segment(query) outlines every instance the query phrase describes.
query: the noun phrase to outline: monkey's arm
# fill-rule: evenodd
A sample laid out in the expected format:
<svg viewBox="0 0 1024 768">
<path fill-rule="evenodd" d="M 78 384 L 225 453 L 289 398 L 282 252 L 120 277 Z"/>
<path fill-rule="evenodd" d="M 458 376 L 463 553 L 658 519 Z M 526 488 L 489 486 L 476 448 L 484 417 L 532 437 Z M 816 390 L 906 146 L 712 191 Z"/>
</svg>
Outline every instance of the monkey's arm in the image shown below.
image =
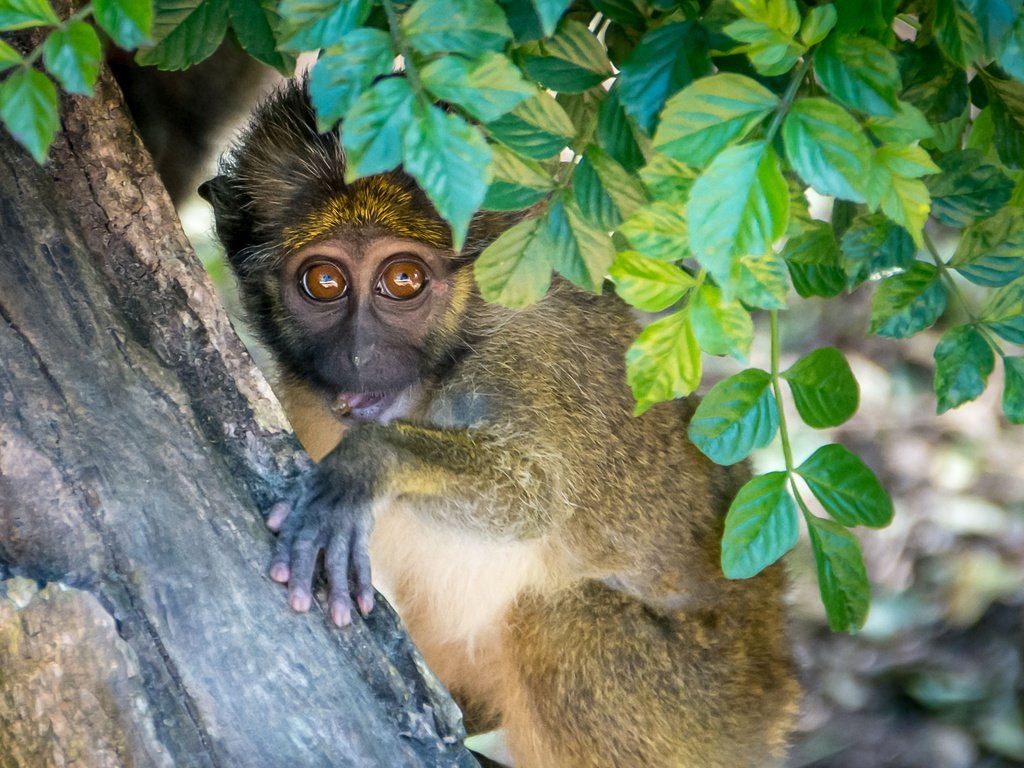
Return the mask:
<svg viewBox="0 0 1024 768">
<path fill-rule="evenodd" d="M 274 507 L 267 521 L 281 531 L 271 569 L 272 579 L 289 585 L 289 603 L 294 610 L 306 611 L 311 603 L 311 585 L 319 552 L 324 551 L 324 567 L 331 586 L 330 613 L 335 624 L 344 625 L 350 621 L 353 593 L 363 614 L 373 606 L 368 548 L 374 505 L 395 501 L 410 503 L 428 515 L 455 523 L 459 528 L 486 531 L 502 537 L 530 538 L 537 536 L 566 514 L 572 503 L 559 492 L 564 485 L 558 453 L 527 446 L 513 428 L 441 429 L 403 424 L 368 424 L 351 429 L 333 451 L 326 455 L 292 497 Z"/>
</svg>

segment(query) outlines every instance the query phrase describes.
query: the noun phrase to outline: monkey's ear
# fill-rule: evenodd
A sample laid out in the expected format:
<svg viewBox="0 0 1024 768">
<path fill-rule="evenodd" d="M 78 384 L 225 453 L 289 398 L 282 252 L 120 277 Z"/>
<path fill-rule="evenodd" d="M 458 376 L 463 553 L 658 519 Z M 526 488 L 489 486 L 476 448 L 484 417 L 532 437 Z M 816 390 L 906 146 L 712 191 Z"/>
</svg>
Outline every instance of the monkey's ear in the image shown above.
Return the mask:
<svg viewBox="0 0 1024 768">
<path fill-rule="evenodd" d="M 245 210 L 244 201 L 229 177 L 221 174 L 199 185 L 198 194 L 212 205 L 217 233 L 230 260 L 234 261 L 237 254 L 248 246 L 253 244 L 253 222 Z"/>
</svg>

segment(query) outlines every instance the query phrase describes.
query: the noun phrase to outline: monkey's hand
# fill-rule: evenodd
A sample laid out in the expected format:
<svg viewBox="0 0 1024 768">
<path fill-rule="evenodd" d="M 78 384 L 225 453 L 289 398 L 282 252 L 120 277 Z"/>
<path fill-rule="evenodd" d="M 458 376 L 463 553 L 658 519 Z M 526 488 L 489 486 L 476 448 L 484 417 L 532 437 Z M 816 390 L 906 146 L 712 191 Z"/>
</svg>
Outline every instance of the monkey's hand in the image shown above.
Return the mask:
<svg viewBox="0 0 1024 768">
<path fill-rule="evenodd" d="M 312 583 L 320 552 L 324 552 L 324 568 L 330 586 L 329 609 L 331 620 L 338 626 L 346 626 L 352 621 L 352 596 L 364 616 L 371 611 L 374 603 L 368 546 L 372 523 L 368 494 L 351 482 L 350 476 L 342 477 L 328 462 L 315 467 L 290 496 L 272 506 L 266 521 L 268 527 L 279 535 L 270 570 L 271 579 L 288 586 L 290 608 L 298 612 L 308 611 L 312 602 Z"/>
</svg>

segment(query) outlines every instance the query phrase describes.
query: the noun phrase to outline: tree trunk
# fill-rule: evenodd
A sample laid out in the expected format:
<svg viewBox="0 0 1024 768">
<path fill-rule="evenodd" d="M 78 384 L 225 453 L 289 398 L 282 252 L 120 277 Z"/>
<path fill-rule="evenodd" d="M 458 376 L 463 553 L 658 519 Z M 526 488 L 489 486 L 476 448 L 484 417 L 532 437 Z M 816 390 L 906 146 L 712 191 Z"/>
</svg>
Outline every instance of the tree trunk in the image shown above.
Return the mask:
<svg viewBox="0 0 1024 768">
<path fill-rule="evenodd" d="M 49 766 L 384 766 L 476 764 L 463 746 L 459 711 L 427 670 L 383 601 L 368 619 L 339 632 L 317 611 L 298 616 L 287 611 L 284 591 L 267 578 L 271 539 L 258 514 L 304 463 L 277 403 L 240 344 L 178 225 L 173 209 L 125 114 L 117 88 L 105 73 L 92 100 L 72 97 L 63 104 L 63 128 L 47 166 L 39 167 L 0 130 L 0 766 Z"/>
</svg>

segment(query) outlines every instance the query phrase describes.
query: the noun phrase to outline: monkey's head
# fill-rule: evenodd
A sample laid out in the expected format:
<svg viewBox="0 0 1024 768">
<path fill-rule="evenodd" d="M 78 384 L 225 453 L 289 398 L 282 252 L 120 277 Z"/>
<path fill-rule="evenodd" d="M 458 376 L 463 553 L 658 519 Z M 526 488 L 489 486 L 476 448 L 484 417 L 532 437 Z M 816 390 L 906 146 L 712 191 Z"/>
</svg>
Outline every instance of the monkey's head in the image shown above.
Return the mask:
<svg viewBox="0 0 1024 768">
<path fill-rule="evenodd" d="M 234 147 L 222 158 L 220 174 L 199 189 L 214 208 L 217 232 L 239 282 L 242 301 L 255 332 L 272 350 L 284 375 L 317 387 L 361 420 L 391 418 L 403 393 L 446 365 L 457 348 L 459 324 L 473 288 L 471 260 L 496 234 L 494 217 L 477 215 L 462 253 L 453 253 L 450 230 L 412 178 L 400 170 L 345 183 L 345 157 L 336 131 L 320 133 L 304 84 L 288 84 L 260 107 Z"/>
</svg>

